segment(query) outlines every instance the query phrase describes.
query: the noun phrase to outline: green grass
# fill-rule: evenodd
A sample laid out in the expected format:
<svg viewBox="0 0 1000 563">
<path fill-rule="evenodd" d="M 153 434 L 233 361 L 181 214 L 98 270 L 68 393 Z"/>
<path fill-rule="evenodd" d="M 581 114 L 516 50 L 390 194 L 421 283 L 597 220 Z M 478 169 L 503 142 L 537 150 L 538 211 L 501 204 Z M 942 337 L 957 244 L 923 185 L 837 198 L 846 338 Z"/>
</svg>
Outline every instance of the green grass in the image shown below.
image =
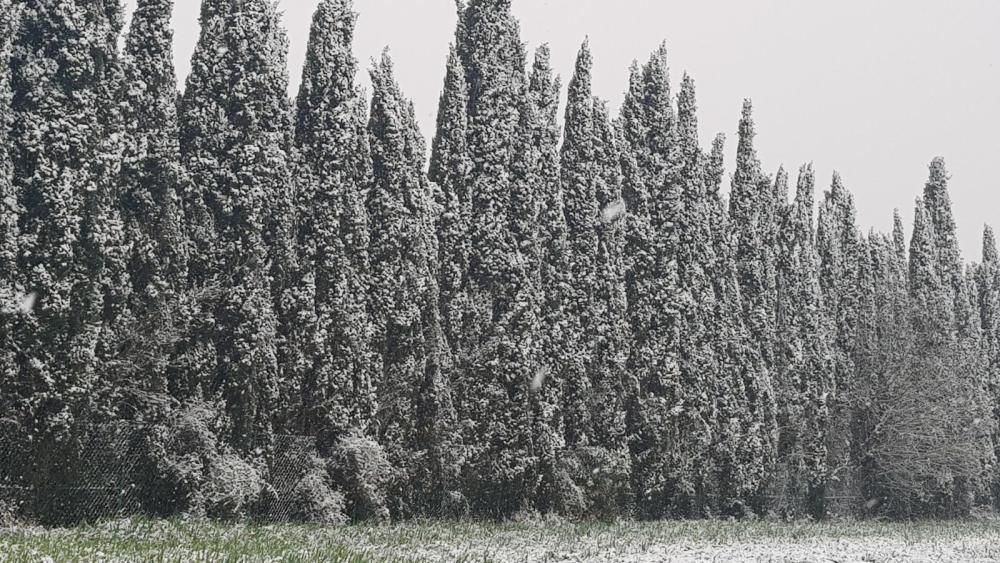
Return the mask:
<svg viewBox="0 0 1000 563">
<path fill-rule="evenodd" d="M 881 561 L 904 560 L 971 561 L 1000 560 L 1000 523 L 987 521 L 898 523 L 863 522 L 795 523 L 709 521 L 642 523 L 633 522 L 572 524 L 555 520 L 501 524 L 469 523 L 412 522 L 396 525 L 315 526 L 311 525 L 249 525 L 178 519 L 161 521 L 130 519 L 68 529 L 25 527 L 0 529 L 0 562 L 68 561 L 239 562 L 276 561 L 304 562 L 323 561 L 405 563 L 424 561 L 456 561 L 467 563 L 514 561 L 558 561 L 661 560 L 692 561 Z"/>
</svg>

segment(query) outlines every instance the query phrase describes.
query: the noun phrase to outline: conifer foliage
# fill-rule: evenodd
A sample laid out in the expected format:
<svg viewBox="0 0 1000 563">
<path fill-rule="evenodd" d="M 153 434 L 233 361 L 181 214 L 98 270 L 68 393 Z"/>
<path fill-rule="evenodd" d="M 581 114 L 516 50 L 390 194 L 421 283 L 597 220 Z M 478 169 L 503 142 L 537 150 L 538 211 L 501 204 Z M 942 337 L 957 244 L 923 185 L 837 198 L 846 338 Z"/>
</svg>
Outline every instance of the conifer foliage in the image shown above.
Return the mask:
<svg viewBox="0 0 1000 563">
<path fill-rule="evenodd" d="M 246 449 L 271 430 L 271 414 L 266 407 L 277 398 L 279 326 L 274 295 L 282 292 L 289 272 L 291 216 L 285 212 L 292 200 L 289 150 L 290 114 L 287 100 L 286 41 L 274 6 L 263 0 L 248 0 L 237 3 L 205 0 L 202 7 L 202 29 L 181 106 L 181 151 L 192 178 L 191 208 L 208 208 L 215 237 L 196 250 L 212 257 L 208 271 L 221 290 L 220 300 L 214 305 L 211 335 L 217 359 L 205 387 L 224 398 L 231 418 L 233 442 Z"/>
<path fill-rule="evenodd" d="M 137 5 L 126 39 L 124 53 L 123 117 L 125 146 L 122 160 L 121 197 L 122 217 L 127 240 L 131 242 L 128 266 L 132 297 L 129 309 L 133 315 L 131 328 L 137 334 L 155 332 L 165 326 L 186 328 L 185 322 L 190 310 L 183 302 L 187 287 L 188 240 L 186 235 L 181 196 L 185 187 L 186 175 L 181 165 L 176 94 L 176 78 L 174 73 L 170 21 L 174 3 L 169 0 L 145 0 Z M 150 365 L 121 365 L 118 370 L 138 369 L 144 372 L 115 384 L 119 386 L 131 384 L 142 390 L 165 394 L 172 385 L 175 394 L 188 393 L 194 374 L 184 368 L 181 351 L 173 347 L 181 337 L 175 333 L 174 337 L 161 340 L 162 349 L 151 355 L 162 363 Z"/>
<path fill-rule="evenodd" d="M 21 294 L 17 263 L 19 238 L 18 233 L 19 201 L 13 183 L 13 168 L 11 159 L 12 139 L 10 135 L 11 119 L 11 87 L 10 62 L 16 13 L 11 1 L 0 2 L 0 60 L 0 366 L 0 407 L 9 414 L 12 410 L 12 403 L 16 398 L 15 386 L 18 376 L 14 331 L 16 326 L 13 304 Z"/>
<path fill-rule="evenodd" d="M 727 194 L 723 134 L 702 147 L 694 78 L 684 73 L 673 96 L 665 44 L 631 69 L 618 116 L 592 90 L 596 54 L 584 40 L 560 109 L 561 85 L 547 44 L 528 56 L 509 0 L 460 1 L 429 152 L 387 52 L 370 67 L 371 99 L 362 94 L 352 51 L 356 16 L 351 0 L 321 0 L 313 17 L 299 92 L 288 99 L 287 43 L 275 3 L 268 0 L 204 0 L 190 74 L 179 98 L 172 56 L 171 0 L 139 0 L 120 53 L 121 7 L 117 0 L 0 0 L 0 447 L 26 455 L 0 458 L 0 504 L 55 523 L 85 516 L 92 490 L 79 464 L 108 434 L 126 433 L 143 512 L 339 521 L 437 516 L 528 517 L 538 512 L 582 519 L 780 516 L 964 516 L 1000 498 L 1000 262 L 992 229 L 984 230 L 982 264 L 967 266 L 960 254 L 944 159 L 933 159 L 908 235 L 896 211 L 891 234 L 860 232 L 852 195 L 837 173 L 816 207 L 813 165 L 801 166 L 792 194 L 784 167 L 771 174 L 758 157 L 751 102 L 743 104 Z M 8 503 L 7 490 L 29 491 L 29 502 Z"/>
<path fill-rule="evenodd" d="M 299 432 L 319 436 L 326 448 L 351 429 L 368 431 L 374 414 L 375 350 L 373 327 L 368 304 L 370 238 L 365 195 L 371 184 L 372 166 L 368 140 L 365 103 L 353 81 L 357 66 L 351 51 L 355 15 L 348 1 L 322 1 L 315 12 L 297 104 L 294 136 L 300 163 L 296 190 L 297 231 L 295 235 L 297 266 L 287 296 L 289 308 L 288 352 L 284 372 L 285 388 L 301 396 L 300 424 L 291 426 Z"/>
</svg>

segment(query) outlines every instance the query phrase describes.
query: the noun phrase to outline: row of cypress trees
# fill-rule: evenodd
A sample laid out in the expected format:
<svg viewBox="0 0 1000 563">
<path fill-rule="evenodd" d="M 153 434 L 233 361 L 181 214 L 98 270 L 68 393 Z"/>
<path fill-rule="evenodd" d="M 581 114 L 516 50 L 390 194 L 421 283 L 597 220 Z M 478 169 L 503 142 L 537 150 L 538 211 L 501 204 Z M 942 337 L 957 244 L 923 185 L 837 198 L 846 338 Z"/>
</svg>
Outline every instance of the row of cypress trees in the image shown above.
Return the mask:
<svg viewBox="0 0 1000 563">
<path fill-rule="evenodd" d="M 347 436 L 366 435 L 400 471 L 391 488 L 397 516 L 460 510 L 497 517 L 536 510 L 578 516 L 684 517 L 782 510 L 819 517 L 841 509 L 959 515 L 1000 495 L 996 458 L 1000 407 L 1000 263 L 991 231 L 986 231 L 982 264 L 966 267 L 959 253 L 943 160 L 933 160 L 908 249 L 898 212 L 892 235 L 860 232 L 851 195 L 836 174 L 813 222 L 815 180 L 811 165 L 801 167 L 793 195 L 786 170 L 767 175 L 756 155 L 750 101 L 744 103 L 728 197 L 724 192 L 723 135 L 707 150 L 700 147 L 694 81 L 686 75 L 673 96 L 664 46 L 632 71 L 618 118 L 591 92 L 592 53 L 584 42 L 571 77 L 562 128 L 558 120 L 560 87 L 543 44 L 530 63 L 508 0 L 460 2 L 430 154 L 387 54 L 372 64 L 370 100 L 356 85 L 352 41 L 355 19 L 350 0 L 322 0 L 314 16 L 300 88 L 294 101 L 287 99 L 286 40 L 275 6 L 266 0 L 203 0 L 191 75 L 178 98 L 172 59 L 171 0 L 140 0 L 120 54 L 121 8 L 118 0 L 0 0 L 0 125 L 0 295 L 36 297 L 34 308 L 7 307 L 0 321 L 0 407 L 7 431 L 30 436 L 35 479 L 54 480 L 79 425 L 138 419 L 196 401 L 215 401 L 225 413 L 225 442 L 247 456 L 260 456 L 273 434 L 310 434 L 328 454 Z"/>
</svg>

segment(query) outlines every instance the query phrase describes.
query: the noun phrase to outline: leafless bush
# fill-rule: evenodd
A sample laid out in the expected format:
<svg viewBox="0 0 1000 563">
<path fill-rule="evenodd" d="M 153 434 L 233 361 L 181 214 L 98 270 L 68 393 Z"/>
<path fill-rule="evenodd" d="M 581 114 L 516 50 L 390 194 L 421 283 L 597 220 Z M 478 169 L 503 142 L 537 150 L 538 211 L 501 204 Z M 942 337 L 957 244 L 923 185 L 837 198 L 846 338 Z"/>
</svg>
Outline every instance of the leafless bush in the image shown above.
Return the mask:
<svg viewBox="0 0 1000 563">
<path fill-rule="evenodd" d="M 870 389 L 870 430 L 866 446 L 873 478 L 885 499 L 870 499 L 873 504 L 887 504 L 883 509 L 903 515 L 909 515 L 931 505 L 947 507 L 948 512 L 967 513 L 971 508 L 972 496 L 983 478 L 991 431 L 990 416 L 972 372 L 955 353 L 932 354 L 924 351 L 914 355 L 897 369 L 890 371 Z"/>
</svg>

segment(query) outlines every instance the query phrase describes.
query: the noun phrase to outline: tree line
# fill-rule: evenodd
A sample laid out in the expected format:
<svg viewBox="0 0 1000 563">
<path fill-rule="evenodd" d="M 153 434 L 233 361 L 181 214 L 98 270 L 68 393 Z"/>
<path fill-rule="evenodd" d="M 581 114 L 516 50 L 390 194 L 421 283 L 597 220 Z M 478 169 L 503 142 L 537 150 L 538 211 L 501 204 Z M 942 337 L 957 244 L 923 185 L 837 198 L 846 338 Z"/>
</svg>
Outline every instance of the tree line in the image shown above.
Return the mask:
<svg viewBox="0 0 1000 563">
<path fill-rule="evenodd" d="M 664 46 L 633 66 L 618 116 L 591 92 L 592 55 L 585 41 L 579 52 L 564 107 L 545 44 L 529 58 L 508 0 L 461 0 L 438 109 L 436 133 L 428 148 L 386 53 L 370 67 L 371 93 L 360 90 L 352 47 L 355 17 L 350 0 L 321 0 L 313 18 L 299 93 L 288 99 L 287 40 L 275 7 L 269 0 L 202 0 L 198 41 L 185 87 L 178 95 L 172 55 L 171 0 L 139 0 L 122 48 L 120 0 L 0 0 L 0 297 L 0 409 L 4 439 L 29 453 L 0 463 L 0 475 L 28 475 L 37 485 L 67 482 L 79 434 L 94 425 L 130 420 L 158 429 L 143 438 L 145 471 L 159 483 L 162 513 L 205 510 L 213 475 L 255 475 L 237 506 L 265 493 L 277 436 L 315 435 L 319 456 L 310 462 L 308 502 L 360 519 L 438 515 L 680 518 L 764 514 L 963 515 L 1000 501 L 1000 264 L 992 231 L 986 227 L 980 264 L 966 265 L 959 252 L 944 160 L 933 159 L 908 240 L 897 210 L 893 233 L 861 232 L 850 192 L 837 174 L 816 207 L 814 170 L 766 172 L 757 157 L 751 102 L 743 103 L 735 168 L 726 178 L 723 135 L 700 147 L 694 79 L 685 73 L 674 95 Z"/>
</svg>

